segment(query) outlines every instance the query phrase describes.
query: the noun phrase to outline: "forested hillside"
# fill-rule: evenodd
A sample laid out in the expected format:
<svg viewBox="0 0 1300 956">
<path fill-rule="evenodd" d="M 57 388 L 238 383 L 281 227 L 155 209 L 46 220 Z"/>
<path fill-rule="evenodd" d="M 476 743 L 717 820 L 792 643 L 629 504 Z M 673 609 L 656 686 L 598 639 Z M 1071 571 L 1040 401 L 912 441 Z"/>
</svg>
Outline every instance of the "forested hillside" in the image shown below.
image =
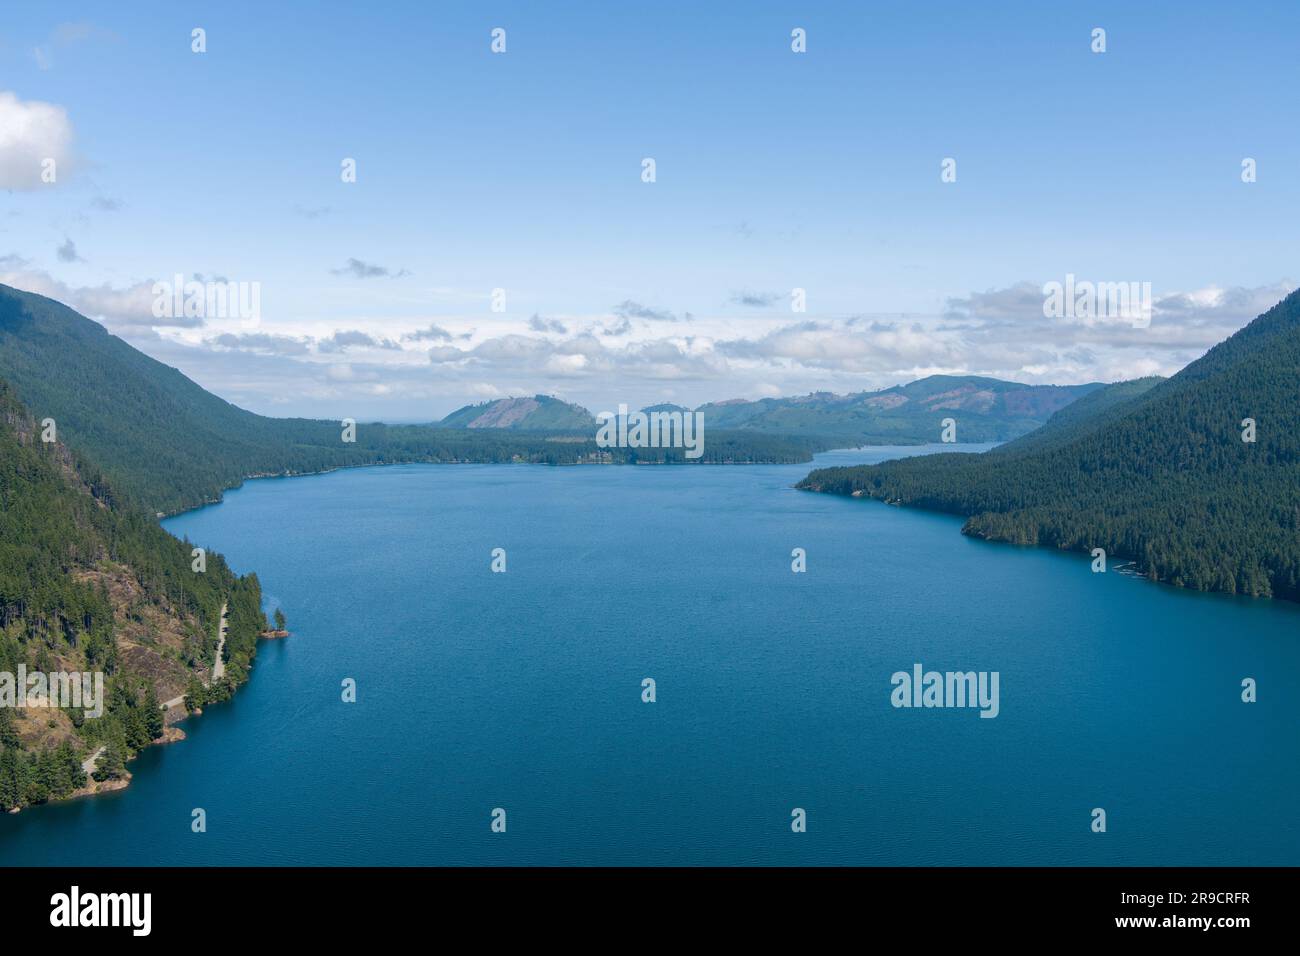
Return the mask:
<svg viewBox="0 0 1300 956">
<path fill-rule="evenodd" d="M 1041 451 L 1067 444 L 1131 411 L 1139 400 L 1164 379 L 1157 376 L 1110 384 L 1094 391 L 1056 413 L 1041 427 L 1019 438 L 992 449 L 995 455 L 1023 455 L 1033 451 Z"/>
<path fill-rule="evenodd" d="M 808 490 L 869 497 L 969 516 L 963 533 L 994 540 L 1086 551 L 1100 546 L 1112 557 L 1130 558 L 1152 579 L 1196 589 L 1300 600 L 1300 294 L 1296 292 L 1167 381 L 1126 383 L 1115 391 L 1064 411 L 1040 433 L 982 455 L 938 455 L 899 460 L 876 466 L 814 470 L 799 486 Z M 1243 440 L 1246 418 L 1255 422 L 1254 442 Z"/>
<path fill-rule="evenodd" d="M 67 795 L 88 782 L 79 764 L 91 751 L 106 748 L 97 768 L 101 778 L 121 777 L 126 759 L 165 732 L 161 701 L 190 692 L 196 705 L 224 696 L 245 679 L 264 620 L 256 576 L 236 577 L 219 554 L 208 554 L 204 573 L 192 571 L 191 547 L 163 531 L 151 516 L 117 502 L 102 473 L 60 443 L 42 442 L 39 427 L 0 380 L 0 672 L 16 676 L 20 665 L 43 672 L 101 671 L 106 679 L 106 710 L 102 717 L 86 719 L 82 708 L 61 709 L 0 707 L 0 808 L 19 807 Z M 230 603 L 226 677 L 209 688 L 202 683 L 210 676 L 217 645 L 217 626 L 222 602 Z"/>
</svg>

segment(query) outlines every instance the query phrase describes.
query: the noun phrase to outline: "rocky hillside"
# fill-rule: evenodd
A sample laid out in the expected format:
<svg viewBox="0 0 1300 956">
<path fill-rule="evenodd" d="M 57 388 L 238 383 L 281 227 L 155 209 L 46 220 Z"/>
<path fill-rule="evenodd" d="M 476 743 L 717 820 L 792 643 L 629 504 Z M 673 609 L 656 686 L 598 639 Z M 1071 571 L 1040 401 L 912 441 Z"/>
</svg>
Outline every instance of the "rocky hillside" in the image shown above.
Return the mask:
<svg viewBox="0 0 1300 956">
<path fill-rule="evenodd" d="M 441 427 L 453 428 L 567 431 L 594 431 L 596 424 L 594 416 L 583 407 L 543 395 L 537 395 L 532 397 L 508 398 L 464 407 L 450 414 L 439 423 Z"/>
</svg>

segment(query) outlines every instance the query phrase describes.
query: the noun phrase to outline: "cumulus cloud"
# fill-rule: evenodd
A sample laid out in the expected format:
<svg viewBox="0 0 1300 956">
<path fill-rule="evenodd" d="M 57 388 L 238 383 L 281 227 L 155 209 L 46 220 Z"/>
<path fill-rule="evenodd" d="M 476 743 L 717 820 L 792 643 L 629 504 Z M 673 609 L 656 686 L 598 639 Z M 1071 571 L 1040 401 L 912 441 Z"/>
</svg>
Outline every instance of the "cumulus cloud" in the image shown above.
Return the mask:
<svg viewBox="0 0 1300 956">
<path fill-rule="evenodd" d="M 385 349 L 401 351 L 401 346 L 392 340 L 377 338 L 359 330 L 344 330 L 336 332 L 327 338 L 317 340 L 317 350 L 321 352 L 340 352 L 355 347 Z"/>
<path fill-rule="evenodd" d="M 309 339 L 266 333 L 224 333 L 205 340 L 209 344 L 232 350 L 273 355 L 290 356 L 307 355 L 310 351 Z"/>
<path fill-rule="evenodd" d="M 742 291 L 733 294 L 730 298 L 731 303 L 748 307 L 769 308 L 785 297 L 779 293 Z"/>
<path fill-rule="evenodd" d="M 1042 284 L 1026 282 L 954 298 L 942 315 L 869 315 L 731 320 L 719 318 L 696 320 L 692 335 L 658 334 L 622 318 L 622 328 L 610 328 L 605 321 L 563 322 L 564 332 L 539 315 L 529 320 L 525 331 L 504 331 L 463 348 L 444 336 L 423 354 L 443 375 L 472 374 L 474 379 L 534 383 L 525 387 L 543 389 L 549 380 L 580 380 L 613 388 L 634 387 L 635 382 L 694 382 L 698 400 L 716 399 L 720 394 L 797 394 L 811 390 L 858 391 L 890 385 L 933 374 L 979 374 L 1032 383 L 1070 384 L 1098 380 L 1111 381 L 1151 374 L 1172 374 L 1284 296 L 1292 285 L 1286 282 L 1258 288 L 1210 289 L 1156 296 L 1150 327 L 1044 318 Z"/>
<path fill-rule="evenodd" d="M 1068 316 L 1045 317 L 1043 284 L 1026 281 L 1002 288 L 949 299 L 943 329 L 961 329 L 973 348 L 998 349 L 1010 355 L 1029 353 L 1066 356 L 1075 346 L 1086 346 L 1094 356 L 1115 350 L 1146 350 L 1166 368 L 1174 371 L 1277 303 L 1296 287 L 1292 281 L 1284 280 L 1263 286 L 1222 288 L 1212 286 L 1188 292 L 1173 291 L 1153 295 L 1150 323 L 1146 327 L 1127 321 Z"/>
<path fill-rule="evenodd" d="M 631 300 L 625 300 L 612 309 L 616 316 L 625 319 L 632 318 L 655 321 L 676 322 L 677 318 L 674 313 L 668 310 L 651 308 Z"/>
<path fill-rule="evenodd" d="M 453 334 L 446 330 L 436 324 L 432 324 L 425 328 L 407 334 L 402 338 L 412 341 L 450 341 L 454 338 Z"/>
<path fill-rule="evenodd" d="M 847 320 L 804 320 L 782 325 L 761 336 L 722 340 L 716 343 L 716 350 L 726 357 L 777 366 L 792 363 L 806 368 L 860 375 L 887 375 L 896 370 L 936 365 L 948 368 L 961 366 L 960 345 L 954 337 L 937 335 L 923 323 L 874 323 L 870 325 L 850 325 Z"/>
<path fill-rule="evenodd" d="M 610 389 L 632 381 L 659 381 L 673 379 L 711 379 L 725 372 L 725 361 L 707 349 L 694 349 L 684 340 L 655 339 L 611 347 L 601 342 L 597 335 L 587 332 L 556 340 L 542 337 L 511 333 L 489 338 L 471 348 L 437 346 L 427 351 L 428 362 L 442 369 L 472 370 L 476 378 L 490 377 L 514 381 L 570 379 L 581 379 Z"/>
<path fill-rule="evenodd" d="M 969 318 L 987 322 L 1020 321 L 1036 313 L 1041 316 L 1044 300 L 1043 284 L 1026 281 L 1021 281 L 1010 286 L 981 292 L 972 292 L 964 297 L 949 297 L 948 302 L 948 316 L 955 318 Z"/>
<path fill-rule="evenodd" d="M 601 325 L 599 328 L 599 334 L 611 337 L 618 337 L 627 335 L 631 333 L 632 329 L 630 321 L 624 316 L 616 325 Z"/>
<path fill-rule="evenodd" d="M 153 315 L 154 285 L 153 281 L 145 281 L 126 287 L 114 287 L 107 283 L 96 286 L 75 287 L 68 290 L 68 304 L 78 311 L 93 317 L 104 319 L 110 325 L 130 325 L 168 327 L 195 327 L 203 325 L 202 317 L 178 316 L 160 319 Z"/>
<path fill-rule="evenodd" d="M 552 332 L 564 335 L 568 333 L 567 327 L 562 323 L 557 320 L 545 318 L 535 313 L 529 320 L 529 328 L 534 331 L 541 332 Z"/>
<path fill-rule="evenodd" d="M 0 91 L 0 189 L 23 190 L 37 189 L 47 185 L 42 179 L 42 174 L 52 160 L 56 183 L 70 169 L 73 130 L 65 109 L 47 102 L 19 100 L 14 93 Z"/>
<path fill-rule="evenodd" d="M 394 271 L 386 267 L 370 263 L 354 258 L 349 258 L 343 267 L 330 270 L 331 274 L 359 279 L 376 278 L 400 278 L 411 274 L 405 269 Z"/>
<path fill-rule="evenodd" d="M 1242 324 L 1267 310 L 1296 288 L 1294 281 L 1285 280 L 1272 284 L 1251 288 L 1237 287 L 1222 289 L 1215 286 L 1189 293 L 1174 293 L 1158 298 L 1155 303 L 1155 312 L 1171 320 L 1189 319 L 1206 320 L 1229 324 Z"/>
<path fill-rule="evenodd" d="M 56 254 L 59 261 L 66 263 L 85 262 L 85 260 L 79 255 L 74 242 L 69 238 L 65 237 L 65 241 L 56 250 Z"/>
</svg>

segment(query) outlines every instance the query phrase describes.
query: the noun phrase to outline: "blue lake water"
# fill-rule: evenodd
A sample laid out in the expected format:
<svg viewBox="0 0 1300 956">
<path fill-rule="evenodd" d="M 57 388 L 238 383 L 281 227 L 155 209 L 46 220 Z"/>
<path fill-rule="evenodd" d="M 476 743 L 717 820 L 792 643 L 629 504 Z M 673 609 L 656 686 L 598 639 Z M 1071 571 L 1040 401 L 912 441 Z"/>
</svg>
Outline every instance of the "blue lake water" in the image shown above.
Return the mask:
<svg viewBox="0 0 1300 956">
<path fill-rule="evenodd" d="M 1184 592 L 1113 573 L 1092 574 L 1086 557 L 967 540 L 956 518 L 792 490 L 810 466 L 590 467 L 406 465 L 249 483 L 216 505 L 166 520 L 168 530 L 225 553 L 236 570 L 258 572 L 270 606 L 283 605 L 294 636 L 261 645 L 251 680 L 233 699 L 183 723 L 188 741 L 149 749 L 129 765 L 135 780 L 124 792 L 0 816 L 0 864 L 1300 864 L 1300 737 L 1292 702 L 1300 688 L 1300 607 Z M 1000 672 L 1000 716 L 982 720 L 975 709 L 894 709 L 890 676 L 921 662 L 927 669 Z M 818 464 L 873 461 L 926 449 L 868 449 L 819 455 Z M 1240 701 L 1242 678 L 1258 680 L 1258 703 Z M 491 549 L 507 549 L 507 573 L 490 572 Z M 808 572 L 791 573 L 791 549 L 806 549 Z M 207 833 L 190 832 L 194 807 L 207 810 Z M 1094 807 L 1106 809 L 1107 833 L 1090 832 Z M 794 807 L 807 810 L 807 833 L 791 832 Z M 489 830 L 495 807 L 507 811 L 505 834 Z M 343 679 L 356 679 L 357 702 L 341 702 Z M 644 677 L 656 680 L 657 702 L 641 702 Z"/>
</svg>

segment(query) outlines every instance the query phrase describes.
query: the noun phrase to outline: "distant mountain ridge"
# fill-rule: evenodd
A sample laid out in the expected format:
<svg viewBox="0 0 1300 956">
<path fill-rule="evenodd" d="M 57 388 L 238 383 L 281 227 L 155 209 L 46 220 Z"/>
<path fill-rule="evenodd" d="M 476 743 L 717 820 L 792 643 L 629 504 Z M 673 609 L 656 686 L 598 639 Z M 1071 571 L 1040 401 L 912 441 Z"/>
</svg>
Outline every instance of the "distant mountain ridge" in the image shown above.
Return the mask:
<svg viewBox="0 0 1300 956">
<path fill-rule="evenodd" d="M 880 390 L 840 395 L 822 391 L 799 397 L 717 402 L 699 406 L 708 425 L 794 434 L 813 433 L 863 444 L 880 443 L 908 444 L 938 441 L 943 418 L 955 418 L 959 442 L 1007 441 L 1041 426 L 1055 412 L 1103 386 L 1101 382 L 1074 386 L 1031 385 L 978 376 L 933 375 L 909 383 Z"/>
<path fill-rule="evenodd" d="M 693 410 L 703 414 L 706 428 L 761 432 L 776 435 L 808 435 L 831 443 L 868 444 L 874 443 L 917 444 L 938 440 L 943 418 L 956 418 L 959 442 L 1006 441 L 1040 427 L 1052 414 L 1103 386 L 1101 382 L 1074 386 L 1030 385 L 977 376 L 935 375 L 877 391 L 840 395 L 824 391 L 789 398 L 737 399 L 706 403 Z M 539 394 L 531 398 L 510 398 L 464 406 L 437 423 L 442 428 L 546 429 L 584 431 L 596 428 L 596 419 L 586 408 Z M 641 411 L 688 412 L 684 406 L 660 402 Z"/>
</svg>

